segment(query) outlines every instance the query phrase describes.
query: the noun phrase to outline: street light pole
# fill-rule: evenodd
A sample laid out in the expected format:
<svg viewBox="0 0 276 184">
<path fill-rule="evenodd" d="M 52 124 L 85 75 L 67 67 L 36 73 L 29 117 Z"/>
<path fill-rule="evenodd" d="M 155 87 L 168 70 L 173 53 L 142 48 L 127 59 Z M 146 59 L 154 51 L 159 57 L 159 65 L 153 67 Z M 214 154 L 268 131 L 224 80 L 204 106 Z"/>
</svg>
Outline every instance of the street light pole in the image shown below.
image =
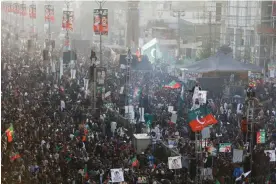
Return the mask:
<svg viewBox="0 0 276 184">
<path fill-rule="evenodd" d="M 185 16 L 185 11 L 183 10 L 174 10 L 173 12 L 173 16 L 178 18 L 178 28 L 177 35 L 178 33 L 177 44 L 177 50 L 178 48 L 177 57 L 178 62 L 180 59 L 180 44 L 181 40 L 180 31 L 181 33 L 180 25 L 180 21 L 181 17 Z"/>
<path fill-rule="evenodd" d="M 99 10 L 100 14 L 100 27 L 101 29 L 102 23 L 102 8 L 106 1 L 95 1 L 98 3 L 100 11 Z M 100 66 L 102 66 L 102 31 L 100 30 Z"/>
</svg>

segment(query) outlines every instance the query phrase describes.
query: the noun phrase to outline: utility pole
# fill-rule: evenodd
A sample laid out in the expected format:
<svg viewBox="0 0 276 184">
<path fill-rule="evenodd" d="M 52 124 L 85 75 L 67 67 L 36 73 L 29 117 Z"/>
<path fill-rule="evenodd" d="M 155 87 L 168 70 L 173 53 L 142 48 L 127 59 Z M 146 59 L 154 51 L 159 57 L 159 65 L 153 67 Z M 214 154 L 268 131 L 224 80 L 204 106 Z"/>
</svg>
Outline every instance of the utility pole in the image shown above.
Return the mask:
<svg viewBox="0 0 276 184">
<path fill-rule="evenodd" d="M 213 12 L 209 11 L 209 24 L 208 22 L 209 26 L 209 42 L 210 46 L 208 47 L 211 54 L 212 50 L 212 44 L 213 46 L 212 41 L 212 24 L 211 19 L 212 21 L 211 17 L 212 19 L 212 14 L 211 13 Z"/>
<path fill-rule="evenodd" d="M 48 21 L 48 39 L 49 51 L 50 53 L 50 49 L 51 37 L 51 18 L 49 18 Z M 50 12 L 52 11 L 50 11 L 51 7 L 50 0 L 48 4 L 49 12 L 50 16 L 51 16 Z"/>
<path fill-rule="evenodd" d="M 100 27 L 102 27 L 102 8 L 106 1 L 96 1 L 99 6 L 99 11 L 100 9 L 99 13 L 100 11 Z M 102 32 L 100 29 L 100 66 L 102 66 Z"/>
<path fill-rule="evenodd" d="M 21 13 L 22 19 L 22 30 L 24 34 L 24 32 L 25 28 L 24 30 L 25 26 L 24 23 L 25 9 L 26 11 L 25 5 L 23 0 L 21 6 L 22 15 Z"/>
<path fill-rule="evenodd" d="M 181 41 L 181 37 L 180 33 L 181 33 L 180 23 L 181 17 L 184 17 L 185 15 L 185 11 L 183 10 L 173 10 L 173 17 L 177 17 L 178 19 L 178 26 L 177 37 L 178 35 L 177 44 L 177 59 L 179 62 L 180 58 L 180 51 L 181 47 L 180 49 Z"/>
</svg>

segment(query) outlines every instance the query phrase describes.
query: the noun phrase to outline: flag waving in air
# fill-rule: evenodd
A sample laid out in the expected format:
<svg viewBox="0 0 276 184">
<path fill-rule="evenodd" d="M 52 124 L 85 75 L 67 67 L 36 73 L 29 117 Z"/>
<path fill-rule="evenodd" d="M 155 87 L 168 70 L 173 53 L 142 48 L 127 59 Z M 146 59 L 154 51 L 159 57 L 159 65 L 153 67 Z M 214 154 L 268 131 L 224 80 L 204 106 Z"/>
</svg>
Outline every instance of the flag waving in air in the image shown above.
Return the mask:
<svg viewBox="0 0 276 184">
<path fill-rule="evenodd" d="M 12 123 L 9 128 L 6 130 L 6 134 L 8 139 L 8 142 L 12 142 L 14 134 L 14 130 L 13 125 Z"/>
<path fill-rule="evenodd" d="M 181 84 L 173 80 L 172 82 L 167 85 L 164 86 L 164 88 L 177 89 L 181 87 Z"/>
<path fill-rule="evenodd" d="M 137 87 L 134 89 L 134 93 L 133 98 L 137 98 L 138 96 L 138 99 L 141 93 L 141 89 Z"/>
<path fill-rule="evenodd" d="M 162 56 L 162 54 L 159 47 L 158 42 L 156 38 L 153 39 L 144 45 L 141 50 L 142 51 L 142 55 L 147 55 L 147 58 L 148 56 L 150 62 L 153 63 L 158 59 L 160 59 Z"/>
<path fill-rule="evenodd" d="M 193 110 L 191 110 L 188 114 L 188 118 L 189 124 L 193 132 L 197 132 L 203 130 L 203 128 L 209 125 L 216 124 L 217 122 L 217 121 L 211 113 L 211 111 L 205 107 L 200 107 L 200 108 Z"/>
<path fill-rule="evenodd" d="M 134 157 L 133 157 L 131 161 L 132 167 L 137 167 L 139 163 L 139 161 L 138 161 L 136 156 Z"/>
</svg>

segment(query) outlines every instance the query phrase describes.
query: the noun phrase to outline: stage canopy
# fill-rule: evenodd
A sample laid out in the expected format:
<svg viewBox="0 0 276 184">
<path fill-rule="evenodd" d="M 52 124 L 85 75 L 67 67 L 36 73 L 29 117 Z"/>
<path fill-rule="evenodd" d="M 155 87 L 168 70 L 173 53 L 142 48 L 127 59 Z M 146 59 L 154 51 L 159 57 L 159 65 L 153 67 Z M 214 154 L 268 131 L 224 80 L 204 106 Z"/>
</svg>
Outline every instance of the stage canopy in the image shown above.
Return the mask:
<svg viewBox="0 0 276 184">
<path fill-rule="evenodd" d="M 185 67 L 189 71 L 191 71 L 199 73 L 218 72 L 243 72 L 247 71 L 260 72 L 262 71 L 262 68 L 253 64 L 248 64 L 237 61 L 232 57 L 232 53 L 226 53 L 220 50 L 217 54 L 212 56 L 208 58 L 189 65 Z"/>
</svg>

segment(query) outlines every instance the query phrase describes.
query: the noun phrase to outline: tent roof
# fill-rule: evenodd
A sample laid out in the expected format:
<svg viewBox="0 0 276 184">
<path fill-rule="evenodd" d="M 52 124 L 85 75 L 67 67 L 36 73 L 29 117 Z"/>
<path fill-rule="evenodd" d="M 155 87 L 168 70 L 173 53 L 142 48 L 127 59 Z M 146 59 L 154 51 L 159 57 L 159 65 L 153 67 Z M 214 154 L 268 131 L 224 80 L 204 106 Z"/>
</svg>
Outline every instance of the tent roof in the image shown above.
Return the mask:
<svg viewBox="0 0 276 184">
<path fill-rule="evenodd" d="M 263 69 L 253 64 L 248 64 L 239 62 L 232 58 L 231 54 L 226 54 L 220 51 L 217 54 L 212 56 L 208 58 L 197 62 L 192 64 L 185 67 L 186 68 L 190 71 L 198 72 L 200 73 L 204 73 L 218 71 L 227 72 L 227 71 L 231 72 L 231 71 L 235 72 L 250 71 L 259 72 Z"/>
</svg>

